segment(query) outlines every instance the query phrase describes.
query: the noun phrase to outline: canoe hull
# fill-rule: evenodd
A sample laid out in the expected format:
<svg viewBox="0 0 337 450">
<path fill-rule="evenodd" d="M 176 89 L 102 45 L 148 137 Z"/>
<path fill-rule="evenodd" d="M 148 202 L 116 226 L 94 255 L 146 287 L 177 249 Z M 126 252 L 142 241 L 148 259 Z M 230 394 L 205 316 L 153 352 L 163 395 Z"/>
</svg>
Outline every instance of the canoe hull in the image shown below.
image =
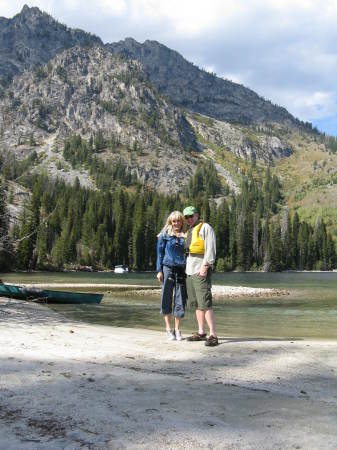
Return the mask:
<svg viewBox="0 0 337 450">
<path fill-rule="evenodd" d="M 71 292 L 59 291 L 54 291 L 46 290 L 47 296 L 41 300 L 49 303 L 72 304 L 84 304 L 82 303 L 91 304 L 99 304 L 102 299 L 104 294 L 92 293 Z"/>
<path fill-rule="evenodd" d="M 16 299 L 25 300 L 27 296 L 25 292 L 23 287 L 14 285 L 6 284 L 0 284 L 0 296 L 3 297 L 8 297 Z"/>
<path fill-rule="evenodd" d="M 53 291 L 44 289 L 26 288 L 23 286 L 19 286 L 8 284 L 0 284 L 0 297 L 8 297 L 20 300 L 35 301 L 50 303 L 69 304 L 80 304 L 84 303 L 89 304 L 100 304 L 104 294 L 60 291 Z"/>
</svg>

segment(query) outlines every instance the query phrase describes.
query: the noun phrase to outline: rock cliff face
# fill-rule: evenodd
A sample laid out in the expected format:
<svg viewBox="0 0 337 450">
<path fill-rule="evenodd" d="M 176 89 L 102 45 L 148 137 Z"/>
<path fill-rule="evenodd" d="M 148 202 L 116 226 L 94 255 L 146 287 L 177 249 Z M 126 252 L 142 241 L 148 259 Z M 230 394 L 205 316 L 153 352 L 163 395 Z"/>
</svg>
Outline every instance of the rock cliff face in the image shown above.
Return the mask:
<svg viewBox="0 0 337 450">
<path fill-rule="evenodd" d="M 0 79 L 6 80 L 16 74 L 20 73 L 29 68 L 46 63 L 58 53 L 63 50 L 78 45 L 89 45 L 102 44 L 102 41 L 97 37 L 80 30 L 74 30 L 54 20 L 51 16 L 42 12 L 36 7 L 29 8 L 26 4 L 20 13 L 13 17 L 12 19 L 0 18 Z"/>
<path fill-rule="evenodd" d="M 250 127 L 244 127 L 212 119 L 208 120 L 204 123 L 189 114 L 188 119 L 197 134 L 204 140 L 215 144 L 219 147 L 231 152 L 237 156 L 246 160 L 259 160 L 269 164 L 274 160 L 290 156 L 293 152 L 292 147 L 277 136 L 271 136 L 264 133 L 262 128 L 259 130 L 255 130 Z"/>
<path fill-rule="evenodd" d="M 157 87 L 160 93 L 170 98 L 175 104 L 196 112 L 221 120 L 233 123 L 247 124 L 267 122 L 271 123 L 275 122 L 290 126 L 304 126 L 283 108 L 272 104 L 270 101 L 266 101 L 251 90 L 243 86 L 221 78 L 200 69 L 186 60 L 178 53 L 155 41 L 146 40 L 142 45 L 130 37 L 117 43 L 106 44 L 106 46 L 112 53 L 139 60 L 143 65 L 150 79 Z"/>
<path fill-rule="evenodd" d="M 45 66 L 15 77 L 0 102 L 0 143 L 3 147 L 24 154 L 23 147 L 33 142 L 38 147 L 53 138 L 62 144 L 63 139 L 71 135 L 78 134 L 87 139 L 100 133 L 105 141 L 113 142 L 119 153 L 104 155 L 104 148 L 99 155 L 112 161 L 122 158 L 129 168 L 137 172 L 140 179 L 150 184 L 157 183 L 162 190 L 167 190 L 171 186 L 179 187 L 178 179 L 184 180 L 186 174 L 191 174 L 193 164 L 186 160 L 187 148 L 197 147 L 193 131 L 184 114 L 160 97 L 148 82 L 139 62 L 130 60 L 122 60 L 101 47 L 75 47 L 58 55 Z"/>
</svg>

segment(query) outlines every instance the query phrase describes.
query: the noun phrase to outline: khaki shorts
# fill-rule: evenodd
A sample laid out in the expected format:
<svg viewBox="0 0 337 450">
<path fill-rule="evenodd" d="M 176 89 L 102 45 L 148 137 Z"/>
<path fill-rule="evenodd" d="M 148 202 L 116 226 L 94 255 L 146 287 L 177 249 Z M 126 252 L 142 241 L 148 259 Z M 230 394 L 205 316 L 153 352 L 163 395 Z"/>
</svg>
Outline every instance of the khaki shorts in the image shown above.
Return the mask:
<svg viewBox="0 0 337 450">
<path fill-rule="evenodd" d="M 212 307 L 211 279 L 211 274 L 209 270 L 206 278 L 202 277 L 198 274 L 192 275 L 187 275 L 186 283 L 188 300 L 188 304 L 191 306 L 201 310 L 206 310 Z"/>
</svg>

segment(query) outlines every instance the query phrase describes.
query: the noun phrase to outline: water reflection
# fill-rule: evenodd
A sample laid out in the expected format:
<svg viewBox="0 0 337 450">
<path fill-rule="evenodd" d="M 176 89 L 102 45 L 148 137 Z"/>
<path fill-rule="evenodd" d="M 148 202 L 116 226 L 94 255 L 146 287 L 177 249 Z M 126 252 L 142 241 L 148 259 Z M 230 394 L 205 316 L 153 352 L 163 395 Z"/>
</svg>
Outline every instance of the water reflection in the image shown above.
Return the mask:
<svg viewBox="0 0 337 450">
<path fill-rule="evenodd" d="M 218 302 L 214 305 L 218 334 L 224 337 L 267 338 L 328 338 L 337 339 L 337 301 L 332 299 L 321 302 L 310 300 L 303 301 L 297 298 L 284 300 L 280 299 L 240 299 Z M 154 299 L 147 299 L 141 300 L 129 297 L 125 298 L 107 296 L 101 305 L 96 306 L 84 305 L 65 305 L 53 306 L 53 308 L 74 319 L 98 324 L 129 327 L 138 327 L 159 330 L 163 330 L 163 321 L 159 311 L 159 301 Z M 185 334 L 195 331 L 196 323 L 193 310 L 188 310 L 182 324 L 182 328 Z"/>
</svg>

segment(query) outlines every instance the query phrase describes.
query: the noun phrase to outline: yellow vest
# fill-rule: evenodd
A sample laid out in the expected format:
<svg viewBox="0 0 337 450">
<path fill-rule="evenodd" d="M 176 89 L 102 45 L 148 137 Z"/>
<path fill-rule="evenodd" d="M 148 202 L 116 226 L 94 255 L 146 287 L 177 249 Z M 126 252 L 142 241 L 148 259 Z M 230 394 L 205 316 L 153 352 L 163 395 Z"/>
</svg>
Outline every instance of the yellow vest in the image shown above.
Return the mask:
<svg viewBox="0 0 337 450">
<path fill-rule="evenodd" d="M 199 224 L 192 228 L 192 234 L 191 243 L 189 249 L 189 253 L 194 254 L 198 254 L 203 255 L 205 251 L 204 243 L 204 239 L 199 235 L 201 227 L 202 227 L 203 223 L 201 221 Z"/>
</svg>

